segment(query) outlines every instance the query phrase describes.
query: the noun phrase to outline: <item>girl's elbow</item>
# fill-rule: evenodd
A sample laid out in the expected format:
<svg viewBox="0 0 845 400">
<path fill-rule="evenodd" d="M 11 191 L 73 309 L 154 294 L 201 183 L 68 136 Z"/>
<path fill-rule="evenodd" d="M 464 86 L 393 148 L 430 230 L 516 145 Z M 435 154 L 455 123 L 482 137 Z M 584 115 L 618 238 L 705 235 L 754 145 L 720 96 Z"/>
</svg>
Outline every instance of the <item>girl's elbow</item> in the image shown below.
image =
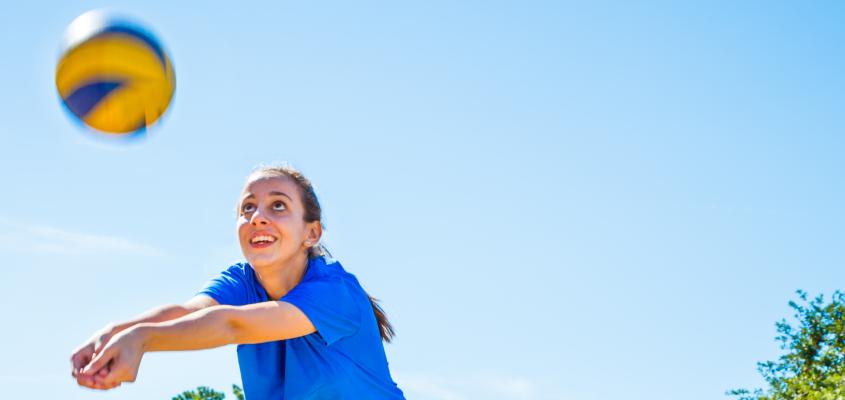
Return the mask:
<svg viewBox="0 0 845 400">
<path fill-rule="evenodd" d="M 229 343 L 236 344 L 249 344 L 260 343 L 272 340 L 280 340 L 285 337 L 277 337 L 273 330 L 273 324 L 268 322 L 265 315 L 255 310 L 244 309 L 244 308 L 233 307 L 223 312 L 224 317 L 223 324 Z"/>
<path fill-rule="evenodd" d="M 216 333 L 221 336 L 223 341 L 227 344 L 233 344 L 238 343 L 239 338 L 243 335 L 243 322 L 237 311 L 237 307 L 227 306 L 217 306 L 208 309 L 208 315 L 214 322 L 212 325 L 216 327 Z"/>
</svg>

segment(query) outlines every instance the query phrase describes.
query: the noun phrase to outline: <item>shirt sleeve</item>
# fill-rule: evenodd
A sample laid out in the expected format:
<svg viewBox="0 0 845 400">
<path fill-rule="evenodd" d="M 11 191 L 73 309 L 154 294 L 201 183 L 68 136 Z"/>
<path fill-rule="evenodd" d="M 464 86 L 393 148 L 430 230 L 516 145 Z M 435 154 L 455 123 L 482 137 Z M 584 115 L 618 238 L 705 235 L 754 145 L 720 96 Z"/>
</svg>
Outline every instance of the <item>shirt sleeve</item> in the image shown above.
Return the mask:
<svg viewBox="0 0 845 400">
<path fill-rule="evenodd" d="M 246 299 L 247 283 L 243 268 L 239 265 L 234 265 L 223 271 L 219 275 L 210 280 L 198 294 L 208 295 L 222 305 L 233 305 L 237 306 L 246 304 Z"/>
<path fill-rule="evenodd" d="M 361 325 L 361 311 L 352 291 L 341 278 L 331 278 L 318 280 L 302 282 L 279 300 L 292 304 L 302 311 L 309 319 L 328 346 L 345 337 L 355 334 Z"/>
</svg>

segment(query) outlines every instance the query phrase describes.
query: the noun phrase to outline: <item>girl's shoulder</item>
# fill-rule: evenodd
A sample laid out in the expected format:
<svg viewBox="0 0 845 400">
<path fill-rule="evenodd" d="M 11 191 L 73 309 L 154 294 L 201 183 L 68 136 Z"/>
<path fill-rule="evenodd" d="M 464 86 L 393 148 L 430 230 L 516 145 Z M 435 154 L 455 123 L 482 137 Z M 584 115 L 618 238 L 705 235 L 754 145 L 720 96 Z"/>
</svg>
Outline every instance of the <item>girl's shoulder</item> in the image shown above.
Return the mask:
<svg viewBox="0 0 845 400">
<path fill-rule="evenodd" d="M 304 277 L 303 276 L 303 281 L 310 280 L 332 280 L 337 279 L 346 280 L 351 279 L 357 282 L 357 280 L 354 275 L 346 271 L 338 260 L 324 257 L 316 257 L 316 258 L 309 260 L 309 264 Z"/>
<path fill-rule="evenodd" d="M 234 264 L 230 266 L 211 279 L 200 292 L 213 298 L 220 304 L 233 305 L 244 305 L 259 301 L 260 293 L 256 288 L 256 284 L 254 272 L 249 264 L 243 262 Z"/>
<path fill-rule="evenodd" d="M 251 266 L 246 262 L 239 262 L 230 266 L 221 273 L 227 275 L 240 281 L 250 281 L 254 280 L 255 275 L 253 270 Z"/>
</svg>

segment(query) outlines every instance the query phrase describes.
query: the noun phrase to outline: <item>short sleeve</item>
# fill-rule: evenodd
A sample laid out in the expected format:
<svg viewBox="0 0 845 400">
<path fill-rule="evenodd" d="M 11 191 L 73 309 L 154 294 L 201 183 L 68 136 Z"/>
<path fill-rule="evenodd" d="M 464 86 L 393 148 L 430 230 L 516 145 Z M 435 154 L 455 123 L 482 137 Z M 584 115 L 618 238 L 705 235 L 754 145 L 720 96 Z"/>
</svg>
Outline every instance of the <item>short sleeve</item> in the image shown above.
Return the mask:
<svg viewBox="0 0 845 400">
<path fill-rule="evenodd" d="M 361 325 L 361 311 L 352 291 L 341 278 L 336 277 L 302 282 L 279 300 L 292 304 L 298 308 L 307 316 L 327 345 L 331 344 L 345 337 L 355 334 Z"/>
<path fill-rule="evenodd" d="M 232 305 L 239 306 L 247 303 L 247 291 L 248 285 L 245 274 L 244 267 L 242 264 L 236 264 L 223 271 L 216 277 L 207 282 L 205 286 L 198 294 L 208 295 L 222 305 Z"/>
</svg>

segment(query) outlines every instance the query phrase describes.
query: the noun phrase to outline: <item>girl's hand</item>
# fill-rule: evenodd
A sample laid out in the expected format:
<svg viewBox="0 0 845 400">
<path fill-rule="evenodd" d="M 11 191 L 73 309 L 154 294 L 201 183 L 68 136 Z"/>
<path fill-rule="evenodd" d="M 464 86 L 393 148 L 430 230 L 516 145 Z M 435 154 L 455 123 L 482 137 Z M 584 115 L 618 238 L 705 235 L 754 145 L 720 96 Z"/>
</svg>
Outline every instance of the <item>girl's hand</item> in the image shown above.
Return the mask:
<svg viewBox="0 0 845 400">
<path fill-rule="evenodd" d="M 81 371 L 80 375 L 92 378 L 94 383 L 93 388 L 107 390 L 118 386 L 123 382 L 135 382 L 143 353 L 143 337 L 139 328 L 133 327 L 113 336 L 102 349 L 98 352 L 87 366 Z"/>
<path fill-rule="evenodd" d="M 79 385 L 91 388 L 96 388 L 93 376 L 81 374 L 82 369 L 91 362 L 94 357 L 100 352 L 114 334 L 114 330 L 112 326 L 107 326 L 96 333 L 74 351 L 71 358 L 72 368 L 72 375 L 77 381 Z M 109 372 L 106 368 L 105 373 Z"/>
</svg>

